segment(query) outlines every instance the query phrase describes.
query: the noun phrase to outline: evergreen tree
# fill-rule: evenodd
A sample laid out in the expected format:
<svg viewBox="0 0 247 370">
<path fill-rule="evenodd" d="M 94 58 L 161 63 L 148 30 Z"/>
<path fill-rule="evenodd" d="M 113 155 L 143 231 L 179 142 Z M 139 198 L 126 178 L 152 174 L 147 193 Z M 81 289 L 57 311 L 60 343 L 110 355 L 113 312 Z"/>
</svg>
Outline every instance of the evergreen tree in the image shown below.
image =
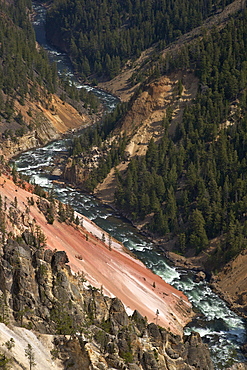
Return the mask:
<svg viewBox="0 0 247 370">
<path fill-rule="evenodd" d="M 208 245 L 208 240 L 205 229 L 205 221 L 201 212 L 197 209 L 195 209 L 192 213 L 190 217 L 190 224 L 189 239 L 189 243 L 190 247 L 194 249 L 198 253 L 202 250 L 206 248 Z"/>
</svg>

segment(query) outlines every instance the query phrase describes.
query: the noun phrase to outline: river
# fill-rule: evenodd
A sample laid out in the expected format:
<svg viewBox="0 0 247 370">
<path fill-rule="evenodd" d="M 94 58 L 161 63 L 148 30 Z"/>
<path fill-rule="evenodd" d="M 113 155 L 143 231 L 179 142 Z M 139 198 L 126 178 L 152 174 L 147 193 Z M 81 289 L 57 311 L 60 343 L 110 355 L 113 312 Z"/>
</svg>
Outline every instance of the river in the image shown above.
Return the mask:
<svg viewBox="0 0 247 370">
<path fill-rule="evenodd" d="M 185 293 L 193 304 L 198 316 L 184 331 L 187 335 L 193 330 L 198 331 L 204 340 L 209 346 L 216 369 L 226 369 L 231 362 L 244 360 L 240 352 L 240 347 L 246 340 L 245 322 L 227 307 L 226 303 L 219 298 L 210 288 L 206 282 L 194 283 L 193 278 L 193 272 L 171 266 L 159 250 L 148 240 L 138 233 L 127 220 L 125 220 L 91 196 L 74 189 L 68 185 L 52 182 L 55 178 L 51 174 L 52 169 L 56 166 L 56 159 L 66 151 L 71 138 L 61 140 L 51 143 L 42 148 L 31 150 L 22 154 L 15 161 L 18 171 L 30 176 L 33 181 L 47 190 L 53 189 L 56 198 L 73 206 L 75 210 L 83 214 L 124 244 L 128 248 L 148 267 L 163 278 L 167 282 Z M 112 110 L 117 102 L 116 98 L 104 92 L 79 83 L 73 73 L 72 67 L 67 57 L 46 43 L 44 30 L 45 10 L 41 5 L 34 5 L 37 14 L 33 22 L 37 40 L 47 50 L 52 61 L 56 61 L 60 74 L 65 70 L 78 88 L 90 89 L 102 99 L 108 110 Z"/>
</svg>

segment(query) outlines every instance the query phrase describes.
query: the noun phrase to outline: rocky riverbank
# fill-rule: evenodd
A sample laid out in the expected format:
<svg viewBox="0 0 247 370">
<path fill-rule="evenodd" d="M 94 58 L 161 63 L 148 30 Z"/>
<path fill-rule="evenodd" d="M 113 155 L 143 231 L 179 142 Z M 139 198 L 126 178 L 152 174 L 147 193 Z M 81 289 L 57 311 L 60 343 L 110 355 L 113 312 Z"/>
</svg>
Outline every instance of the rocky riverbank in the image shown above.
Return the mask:
<svg viewBox="0 0 247 370">
<path fill-rule="evenodd" d="M 38 196 L 32 195 L 33 205 L 29 204 L 30 193 L 23 189 L 19 188 L 7 177 L 0 177 L 1 195 L 7 199 L 7 208 L 18 202 L 19 206 L 16 211 L 14 235 L 18 235 L 26 230 L 39 227 L 46 238 L 46 248 L 65 251 L 68 257 L 71 268 L 75 273 L 83 272 L 84 276 L 92 285 L 110 295 L 117 296 L 131 311 L 136 309 L 151 322 L 157 319 L 155 313 L 159 311 L 158 319 L 161 326 L 167 328 L 175 334 L 182 334 L 183 328 L 190 320 L 193 315 L 190 304 L 182 292 L 177 291 L 148 269 L 138 260 L 125 252 L 121 244 L 113 240 L 102 230 L 82 215 L 78 215 L 81 226 L 74 227 L 59 222 L 55 219 L 52 225 L 47 221 L 46 215 L 49 205 L 45 199 L 41 208 L 41 201 Z M 9 215 L 9 228 L 11 228 L 11 216 Z M 45 214 L 40 211 L 45 209 Z"/>
<path fill-rule="evenodd" d="M 72 129 L 82 128 L 93 123 L 94 117 L 87 114 L 79 114 L 77 110 L 67 103 L 62 101 L 59 97 L 53 94 L 49 108 L 45 108 L 43 104 L 39 104 L 28 103 L 23 107 L 19 105 L 15 109 L 19 109 L 26 123 L 29 124 L 30 129 L 27 133 L 20 137 L 16 136 L 6 139 L 5 134 L 2 134 L 0 140 L 0 154 L 4 155 L 5 159 L 8 159 L 32 148 L 43 146 L 49 142 L 60 138 L 67 132 Z M 1 123 L 0 130 L 3 133 L 5 129 L 4 123 Z M 32 116 L 30 117 L 27 112 L 32 112 Z M 6 128 L 9 126 L 6 122 Z"/>
<path fill-rule="evenodd" d="M 102 241 L 103 231 L 92 222 L 80 214 L 76 214 L 77 223 L 69 221 L 63 222 L 57 220 L 56 209 L 61 209 L 58 203 L 52 203 L 53 222 L 48 218 L 51 202 L 32 193 L 33 187 L 22 181 L 14 183 L 10 177 L 2 172 L 0 179 L 0 191 L 4 204 L 4 228 L 1 209 L 1 238 L 6 240 L 1 246 L 0 263 L 0 311 L 3 322 L 0 328 L 1 340 L 14 344 L 10 350 L 7 345 L 2 350 L 1 354 L 7 362 L 12 362 L 17 370 L 28 364 L 24 349 L 30 347 L 38 370 L 71 368 L 98 369 L 118 368 L 123 370 L 164 369 L 193 370 L 203 363 L 203 369 L 213 370 L 207 346 L 203 344 L 199 335 L 194 333 L 187 337 L 183 337 L 183 328 L 193 315 L 190 304 L 184 294 L 168 285 L 158 276 L 154 274 L 139 261 L 123 250 L 122 244 L 106 236 Z"/>
</svg>

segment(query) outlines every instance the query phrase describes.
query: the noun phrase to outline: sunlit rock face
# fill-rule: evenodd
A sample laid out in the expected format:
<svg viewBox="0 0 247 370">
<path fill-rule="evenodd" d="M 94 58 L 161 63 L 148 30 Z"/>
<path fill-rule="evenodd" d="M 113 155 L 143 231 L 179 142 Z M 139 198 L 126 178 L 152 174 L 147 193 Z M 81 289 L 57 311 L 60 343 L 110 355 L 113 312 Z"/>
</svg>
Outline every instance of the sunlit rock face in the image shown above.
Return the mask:
<svg viewBox="0 0 247 370">
<path fill-rule="evenodd" d="M 70 267 L 74 273 L 83 273 L 90 283 L 109 295 L 118 297 L 132 312 L 136 309 L 151 322 L 155 322 L 176 334 L 182 335 L 184 326 L 190 321 L 193 314 L 190 303 L 185 295 L 171 286 L 144 266 L 141 262 L 131 255 L 126 253 L 121 243 L 113 240 L 110 247 L 107 241 L 99 239 L 98 235 L 102 235 L 103 231 L 92 222 L 84 217 L 83 226 L 59 222 L 56 215 L 58 205 L 52 207 L 54 215 L 51 222 L 49 216 L 50 205 L 48 201 L 17 187 L 11 180 L 1 178 L 0 182 L 3 186 L 2 191 L 6 199 L 6 211 L 8 228 L 17 237 L 23 235 L 26 243 L 32 242 L 34 247 L 51 249 L 60 251 L 51 259 L 52 269 L 59 264 L 55 261 L 59 257 L 59 263 L 69 262 Z M 29 239 L 25 230 L 40 238 L 44 235 L 41 245 L 36 244 Z M 13 253 L 6 250 L 5 253 L 15 256 L 15 248 L 9 247 L 13 249 Z M 23 246 L 18 254 L 22 257 Z M 61 259 L 66 251 L 66 260 Z M 27 264 L 25 258 L 21 265 Z M 82 216 L 78 214 L 78 219 L 82 219 Z M 30 290 L 23 287 L 23 291 Z M 32 203 L 29 202 L 32 195 Z M 27 265 L 25 270 L 29 271 Z M 34 296 L 38 294 L 33 292 Z"/>
<path fill-rule="evenodd" d="M 13 328 L 11 332 L 3 326 L 0 330 L 7 342 L 13 336 L 17 345 L 10 351 L 4 350 L 5 355 L 26 366 L 26 359 L 16 342 L 22 343 L 22 349 L 30 343 L 37 358 L 37 369 L 44 369 L 44 359 L 49 363 L 54 360 L 54 369 L 70 367 L 88 369 L 116 368 L 129 369 L 174 369 L 190 369 L 189 361 L 192 356 L 189 351 L 191 345 L 188 339 L 183 340 L 181 336 L 183 326 L 191 319 L 191 307 L 186 297 L 180 292 L 171 287 L 145 267 L 140 261 L 125 253 L 120 243 L 114 240 L 110 247 L 94 235 L 98 227 L 88 220 L 83 223 L 88 228 L 69 223 L 61 223 L 56 220 L 50 225 L 45 218 L 46 207 L 41 207 L 39 197 L 17 186 L 3 175 L 0 179 L 1 194 L 5 201 L 6 229 L 10 235 L 3 245 L 0 259 L 1 305 L 5 310 L 5 324 L 11 323 Z M 31 339 L 33 334 L 27 330 L 33 330 L 41 336 Z M 203 346 L 203 352 L 208 353 L 198 336 L 198 347 Z M 14 334 L 16 325 L 20 326 L 18 334 Z M 43 360 L 38 360 L 42 346 Z M 25 212 L 25 224 L 20 221 Z M 161 291 L 166 293 L 164 298 L 160 298 Z M 129 313 L 134 311 L 130 317 L 126 312 L 126 305 Z M 13 226 L 15 236 L 9 232 Z M 160 309 L 154 312 L 154 306 Z M 212 368 L 210 363 L 206 369 Z M 55 358 L 51 358 L 51 352 Z"/>
</svg>

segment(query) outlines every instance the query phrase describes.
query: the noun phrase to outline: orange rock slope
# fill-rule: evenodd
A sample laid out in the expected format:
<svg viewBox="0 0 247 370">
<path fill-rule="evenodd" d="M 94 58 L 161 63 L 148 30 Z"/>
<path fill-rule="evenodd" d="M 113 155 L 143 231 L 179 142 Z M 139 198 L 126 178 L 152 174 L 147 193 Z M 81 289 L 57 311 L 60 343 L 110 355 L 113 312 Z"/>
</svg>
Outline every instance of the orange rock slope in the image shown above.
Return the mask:
<svg viewBox="0 0 247 370">
<path fill-rule="evenodd" d="M 30 221 L 25 223 L 31 225 L 34 218 L 35 224 L 40 226 L 47 239 L 46 243 L 48 248 L 66 251 L 72 271 L 83 273 L 88 282 L 95 287 L 103 289 L 104 293 L 113 296 L 117 296 L 126 306 L 127 312 L 136 309 L 144 316 L 146 316 L 149 322 L 154 322 L 168 329 L 175 334 L 182 334 L 184 326 L 190 321 L 193 314 L 191 305 L 185 295 L 181 292 L 172 287 L 144 266 L 144 264 L 125 251 L 124 247 L 118 242 L 112 239 L 110 248 L 107 235 L 105 244 L 99 239 L 103 231 L 90 221 L 83 216 L 79 215 L 83 220 L 83 227 L 78 227 L 69 225 L 55 221 L 52 225 L 48 224 L 44 216 L 35 205 L 30 207 L 28 215 Z M 18 187 L 9 179 L 2 175 L 0 178 L 0 193 L 9 208 L 17 196 L 18 203 L 18 207 L 24 215 L 28 206 L 28 199 L 31 195 L 36 200 L 36 196 Z"/>
</svg>

